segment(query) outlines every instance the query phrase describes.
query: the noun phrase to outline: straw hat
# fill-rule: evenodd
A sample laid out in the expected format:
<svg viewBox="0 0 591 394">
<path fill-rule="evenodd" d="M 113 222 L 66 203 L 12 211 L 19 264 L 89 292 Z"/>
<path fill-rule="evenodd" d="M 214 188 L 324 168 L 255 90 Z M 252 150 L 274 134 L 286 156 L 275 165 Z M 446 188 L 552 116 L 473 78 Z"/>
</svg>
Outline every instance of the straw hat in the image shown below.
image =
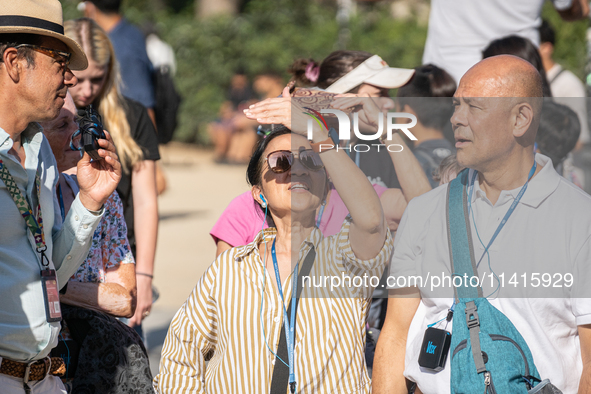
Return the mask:
<svg viewBox="0 0 591 394">
<path fill-rule="evenodd" d="M 81 47 L 73 40 L 64 35 L 62 7 L 59 0 L 0 0 L 0 34 L 7 33 L 25 33 L 46 36 L 56 38 L 62 42 L 68 47 L 68 51 L 72 54 L 69 67 L 73 70 L 83 70 L 87 68 L 88 62 L 85 54 Z"/>
</svg>

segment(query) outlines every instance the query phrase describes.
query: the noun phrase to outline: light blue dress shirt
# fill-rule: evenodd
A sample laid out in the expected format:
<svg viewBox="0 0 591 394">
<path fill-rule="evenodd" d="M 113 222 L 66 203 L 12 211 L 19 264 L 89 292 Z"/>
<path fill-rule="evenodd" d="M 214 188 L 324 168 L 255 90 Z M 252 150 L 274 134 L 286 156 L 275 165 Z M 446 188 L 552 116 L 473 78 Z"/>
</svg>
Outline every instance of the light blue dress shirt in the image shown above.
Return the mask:
<svg viewBox="0 0 591 394">
<path fill-rule="evenodd" d="M 4 183 L 0 179 L 0 356 L 21 362 L 27 362 L 44 358 L 56 344 L 60 328 L 60 322 L 47 323 L 44 298 L 40 273 L 41 267 L 39 256 L 35 249 L 35 242 Z M 40 173 L 41 188 L 40 193 L 45 238 L 50 265 L 57 271 L 58 283 L 62 288 L 87 256 L 93 233 L 102 216 L 102 211 L 97 215 L 87 210 L 76 196 L 63 225 L 55 191 L 59 173 L 53 153 L 38 124 L 32 122 L 22 134 L 22 144 L 26 154 L 25 169 L 8 151 L 12 148 L 13 142 L 9 135 L 0 127 L 0 156 L 36 215 L 38 200 L 35 185 L 35 176 L 38 168 Z"/>
</svg>

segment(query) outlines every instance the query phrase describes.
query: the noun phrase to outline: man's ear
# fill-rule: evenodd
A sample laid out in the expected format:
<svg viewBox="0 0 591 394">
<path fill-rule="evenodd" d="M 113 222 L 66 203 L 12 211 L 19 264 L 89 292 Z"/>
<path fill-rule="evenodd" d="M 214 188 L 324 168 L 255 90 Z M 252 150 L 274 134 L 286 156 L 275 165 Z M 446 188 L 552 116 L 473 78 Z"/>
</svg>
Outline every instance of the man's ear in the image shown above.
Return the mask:
<svg viewBox="0 0 591 394">
<path fill-rule="evenodd" d="M 519 138 L 523 137 L 527 132 L 530 128 L 534 120 L 534 111 L 532 107 L 529 103 L 525 102 L 521 102 L 514 107 L 514 115 L 513 133 L 514 137 Z"/>
<path fill-rule="evenodd" d="M 20 80 L 20 74 L 24 66 L 25 59 L 19 58 L 17 49 L 13 47 L 8 47 L 4 52 L 2 56 L 3 64 L 7 74 L 12 79 L 14 83 L 18 83 Z"/>
</svg>

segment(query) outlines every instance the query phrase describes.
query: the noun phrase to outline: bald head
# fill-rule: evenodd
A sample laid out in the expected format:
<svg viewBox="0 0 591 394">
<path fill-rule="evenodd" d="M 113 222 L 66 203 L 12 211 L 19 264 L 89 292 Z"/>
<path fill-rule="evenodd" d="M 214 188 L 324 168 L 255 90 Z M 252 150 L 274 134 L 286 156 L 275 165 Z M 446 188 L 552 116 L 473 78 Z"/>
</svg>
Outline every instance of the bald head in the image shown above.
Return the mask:
<svg viewBox="0 0 591 394">
<path fill-rule="evenodd" d="M 462 78 L 454 96 L 454 100 L 456 108 L 451 120 L 455 135 L 458 161 L 462 166 L 472 168 L 481 172 L 492 171 L 512 162 L 525 161 L 530 167 L 533 156 L 533 147 L 540 117 L 543 98 L 541 78 L 538 72 L 530 63 L 517 57 L 509 55 L 499 55 L 482 60 L 470 69 Z"/>
<path fill-rule="evenodd" d="M 543 97 L 542 88 L 542 79 L 535 67 L 528 62 L 515 56 L 509 55 L 500 55 L 484 59 L 468 70 L 461 80 L 458 90 L 468 88 L 470 95 L 475 97 Z"/>
</svg>

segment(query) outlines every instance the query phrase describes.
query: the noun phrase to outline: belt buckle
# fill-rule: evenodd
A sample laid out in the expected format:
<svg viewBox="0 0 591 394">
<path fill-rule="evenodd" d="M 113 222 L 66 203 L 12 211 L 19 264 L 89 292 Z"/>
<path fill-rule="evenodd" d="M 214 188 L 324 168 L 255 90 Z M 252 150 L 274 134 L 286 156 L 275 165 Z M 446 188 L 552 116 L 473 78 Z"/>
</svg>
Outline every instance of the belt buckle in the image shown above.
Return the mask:
<svg viewBox="0 0 591 394">
<path fill-rule="evenodd" d="M 37 362 L 38 361 L 34 361 L 26 364 L 25 370 L 23 378 L 23 383 L 26 384 L 29 382 L 30 369 L 33 364 Z"/>
<path fill-rule="evenodd" d="M 29 382 L 30 373 L 30 369 L 32 365 L 39 363 L 39 361 L 43 361 L 45 365 L 45 372 L 44 376 L 40 379 L 38 380 L 42 380 L 49 374 L 51 366 L 51 358 L 48 356 L 41 360 L 38 360 L 28 363 L 25 368 L 25 371 L 23 379 L 23 383 L 26 384 Z"/>
</svg>

